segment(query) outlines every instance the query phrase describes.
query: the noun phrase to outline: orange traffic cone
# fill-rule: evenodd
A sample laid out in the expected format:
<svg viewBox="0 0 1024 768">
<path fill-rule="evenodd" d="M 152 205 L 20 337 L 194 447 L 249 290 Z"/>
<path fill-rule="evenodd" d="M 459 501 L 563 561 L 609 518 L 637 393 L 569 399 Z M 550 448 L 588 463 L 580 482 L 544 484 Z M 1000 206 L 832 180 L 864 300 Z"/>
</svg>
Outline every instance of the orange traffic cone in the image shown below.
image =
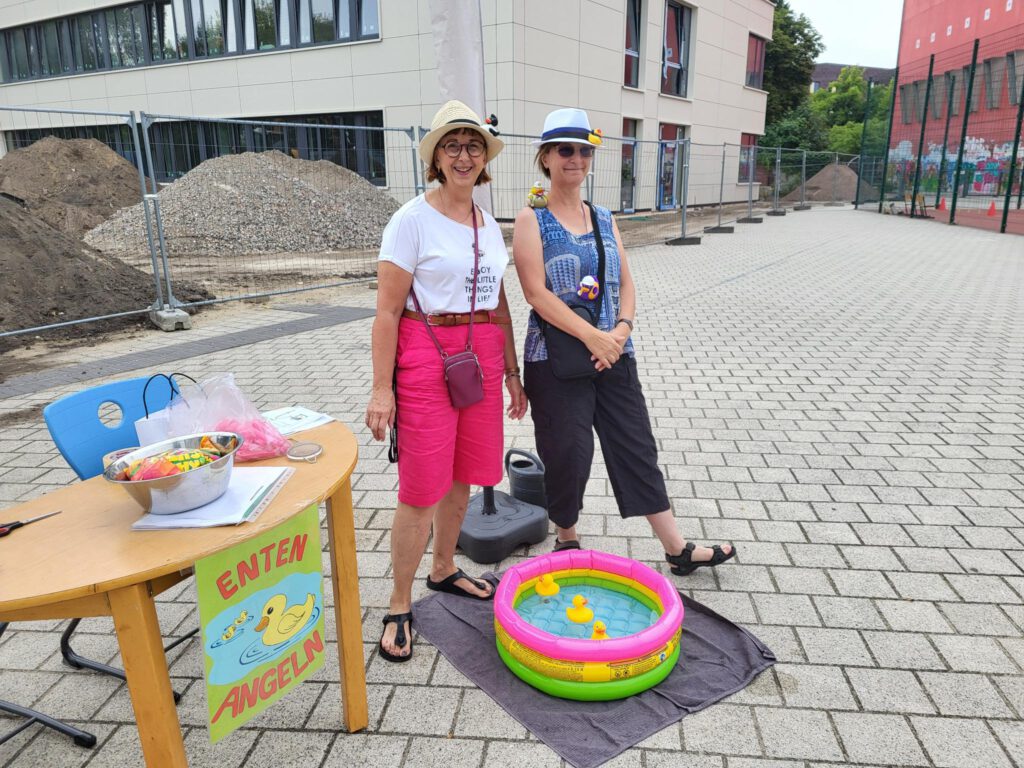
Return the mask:
<svg viewBox="0 0 1024 768">
<path fill-rule="evenodd" d="M 936 209 L 936 210 L 940 211 L 944 211 L 947 210 L 946 207 L 945 198 L 941 197 L 938 205 Z"/>
<path fill-rule="evenodd" d="M 988 210 L 987 215 L 989 217 L 996 217 L 996 208 L 995 203 L 996 202 L 992 201 Z"/>
</svg>

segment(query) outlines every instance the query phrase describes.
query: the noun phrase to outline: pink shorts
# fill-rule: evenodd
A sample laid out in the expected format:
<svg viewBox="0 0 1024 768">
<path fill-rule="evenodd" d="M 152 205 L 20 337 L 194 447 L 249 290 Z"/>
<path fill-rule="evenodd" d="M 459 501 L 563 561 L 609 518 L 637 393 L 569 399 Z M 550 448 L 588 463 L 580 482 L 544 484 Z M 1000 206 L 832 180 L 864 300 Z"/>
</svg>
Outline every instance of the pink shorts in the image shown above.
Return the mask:
<svg viewBox="0 0 1024 768">
<path fill-rule="evenodd" d="M 474 325 L 473 346 L 483 370 L 485 396 L 482 401 L 466 409 L 452 407 L 444 377 L 441 357 L 420 320 L 401 318 L 397 346 L 397 397 L 399 501 L 414 506 L 422 507 L 434 505 L 446 495 L 455 480 L 469 485 L 490 486 L 498 484 L 502 477 L 503 427 L 503 353 L 505 335 L 500 326 L 488 323 Z M 437 339 L 449 354 L 465 350 L 468 326 L 433 327 Z"/>
</svg>

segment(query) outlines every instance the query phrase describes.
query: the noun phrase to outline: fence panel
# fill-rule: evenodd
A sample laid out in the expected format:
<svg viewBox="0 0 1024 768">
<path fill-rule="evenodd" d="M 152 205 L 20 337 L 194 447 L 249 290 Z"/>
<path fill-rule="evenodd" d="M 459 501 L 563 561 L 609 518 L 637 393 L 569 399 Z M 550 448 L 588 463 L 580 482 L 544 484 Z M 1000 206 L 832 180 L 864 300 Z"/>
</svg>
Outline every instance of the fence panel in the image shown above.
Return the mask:
<svg viewBox="0 0 1024 768">
<path fill-rule="evenodd" d="M 130 319 L 162 306 L 164 300 L 149 211 L 142 211 L 132 233 L 141 246 L 131 259 L 115 258 L 91 248 L 90 231 L 123 205 L 142 205 L 144 187 L 141 143 L 134 115 L 127 113 L 0 107 L 0 129 L 6 151 L 0 165 L 0 262 L 0 348 L 17 343 L 16 336 L 60 328 L 64 335 L 82 335 L 84 323 Z"/>
<path fill-rule="evenodd" d="M 143 115 L 144 146 L 150 186 L 161 224 L 169 281 L 175 286 L 188 282 L 214 296 L 184 299 L 174 287 L 176 303 L 186 305 L 286 293 L 328 287 L 374 275 L 382 230 L 399 206 L 423 187 L 412 130 L 271 121 L 220 120 L 168 115 Z M 126 210 L 103 226 L 102 242 L 111 251 L 134 253 L 143 245 L 131 235 L 140 210 Z"/>
<path fill-rule="evenodd" d="M 1021 175 L 1024 170 L 1024 155 L 1021 151 L 1021 121 L 1024 116 L 1024 30 L 1016 27 L 902 66 L 893 97 L 892 134 L 888 144 L 888 168 L 883 185 L 884 211 L 994 230 L 1024 233 Z"/>
</svg>

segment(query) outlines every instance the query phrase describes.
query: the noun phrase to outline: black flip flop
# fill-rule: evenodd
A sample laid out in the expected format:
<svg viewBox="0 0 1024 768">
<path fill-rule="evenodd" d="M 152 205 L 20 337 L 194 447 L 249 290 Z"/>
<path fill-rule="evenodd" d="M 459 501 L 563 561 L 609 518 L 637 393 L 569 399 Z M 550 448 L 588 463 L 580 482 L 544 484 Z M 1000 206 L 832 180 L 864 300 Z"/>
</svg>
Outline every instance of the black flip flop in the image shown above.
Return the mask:
<svg viewBox="0 0 1024 768">
<path fill-rule="evenodd" d="M 395 638 L 395 642 L 399 647 L 404 647 L 408 638 L 409 644 L 409 654 L 404 656 L 393 654 L 385 650 L 382 644 L 383 633 L 378 645 L 378 649 L 379 655 L 387 661 L 395 663 L 402 663 L 407 662 L 412 658 L 413 644 L 411 634 L 413 619 L 411 612 L 399 614 L 388 614 L 383 619 L 383 623 L 385 627 L 390 623 L 398 624 Z M 406 639 L 404 623 L 409 622 L 410 636 Z"/>
<path fill-rule="evenodd" d="M 733 544 L 731 551 L 727 554 L 722 550 L 721 546 L 716 544 L 711 547 L 713 554 L 710 560 L 704 561 L 692 561 L 692 555 L 696 545 L 688 541 L 680 555 L 665 555 L 666 560 L 671 566 L 670 570 L 674 575 L 684 576 L 689 574 L 701 567 L 713 567 L 732 559 L 738 550 Z"/>
<path fill-rule="evenodd" d="M 429 576 L 425 579 L 427 587 L 432 590 L 483 601 L 492 600 L 494 595 L 494 587 L 487 582 L 469 576 L 461 569 L 439 582 L 434 582 Z M 471 582 L 479 589 L 483 590 L 490 587 L 491 591 L 485 598 L 471 593 L 455 583 L 460 579 L 465 579 Z"/>
</svg>

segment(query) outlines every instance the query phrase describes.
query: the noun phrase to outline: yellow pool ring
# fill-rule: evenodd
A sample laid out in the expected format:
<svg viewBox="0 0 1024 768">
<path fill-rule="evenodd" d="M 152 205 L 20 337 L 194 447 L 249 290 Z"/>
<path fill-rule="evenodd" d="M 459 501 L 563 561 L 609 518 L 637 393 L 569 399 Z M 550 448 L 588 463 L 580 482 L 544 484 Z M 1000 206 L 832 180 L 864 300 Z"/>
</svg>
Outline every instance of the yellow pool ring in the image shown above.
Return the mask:
<svg viewBox="0 0 1024 768">
<path fill-rule="evenodd" d="M 542 676 L 563 681 L 585 683 L 610 682 L 636 677 L 651 671 L 669 660 L 679 645 L 681 634 L 680 628 L 662 648 L 641 657 L 612 662 L 577 662 L 551 658 L 512 639 L 500 624 L 495 620 L 495 628 L 497 643 L 507 654 L 528 669 Z"/>
</svg>

